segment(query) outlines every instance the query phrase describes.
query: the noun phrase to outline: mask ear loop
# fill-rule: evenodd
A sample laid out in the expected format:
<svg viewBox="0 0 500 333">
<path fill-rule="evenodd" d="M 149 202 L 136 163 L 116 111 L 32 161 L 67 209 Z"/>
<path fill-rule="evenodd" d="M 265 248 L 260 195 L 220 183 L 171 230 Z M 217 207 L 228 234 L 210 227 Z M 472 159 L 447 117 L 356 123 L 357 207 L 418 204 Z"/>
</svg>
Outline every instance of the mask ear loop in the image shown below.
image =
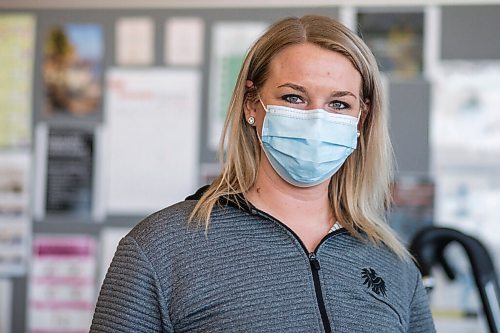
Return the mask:
<svg viewBox="0 0 500 333">
<path fill-rule="evenodd" d="M 263 108 L 266 113 L 268 112 L 268 111 L 262 100 L 260 96 L 261 95 L 257 93 L 257 95 L 259 99 L 259 101 Z M 255 128 L 258 139 L 260 143 L 261 147 L 263 147 L 263 143 L 261 137 L 258 132 L 257 128 Z"/>
<path fill-rule="evenodd" d="M 362 110 L 364 109 L 360 108 L 357 119 L 357 124 L 359 124 L 361 116 L 361 113 L 364 111 Z M 357 138 L 359 138 L 361 134 L 360 130 L 358 128 L 357 133 Z"/>
<path fill-rule="evenodd" d="M 259 99 L 259 101 L 263 108 L 266 113 L 268 112 L 268 111 L 262 100 L 260 96 L 261 95 L 257 93 L 257 95 Z"/>
</svg>

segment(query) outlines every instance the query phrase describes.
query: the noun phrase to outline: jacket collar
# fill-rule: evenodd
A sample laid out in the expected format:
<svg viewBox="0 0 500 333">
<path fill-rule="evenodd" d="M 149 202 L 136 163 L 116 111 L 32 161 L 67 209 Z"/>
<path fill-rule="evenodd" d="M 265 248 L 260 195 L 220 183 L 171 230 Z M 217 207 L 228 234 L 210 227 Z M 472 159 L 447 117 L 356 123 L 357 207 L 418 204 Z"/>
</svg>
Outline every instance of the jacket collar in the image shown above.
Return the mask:
<svg viewBox="0 0 500 333">
<path fill-rule="evenodd" d="M 222 196 L 218 199 L 218 204 L 222 206 L 230 206 L 245 210 L 245 211 L 250 212 L 253 207 L 251 203 L 247 201 L 242 193 L 235 194 Z M 199 200 L 207 190 L 210 185 L 205 185 L 201 187 L 194 193 L 185 198 L 185 200 Z"/>
</svg>

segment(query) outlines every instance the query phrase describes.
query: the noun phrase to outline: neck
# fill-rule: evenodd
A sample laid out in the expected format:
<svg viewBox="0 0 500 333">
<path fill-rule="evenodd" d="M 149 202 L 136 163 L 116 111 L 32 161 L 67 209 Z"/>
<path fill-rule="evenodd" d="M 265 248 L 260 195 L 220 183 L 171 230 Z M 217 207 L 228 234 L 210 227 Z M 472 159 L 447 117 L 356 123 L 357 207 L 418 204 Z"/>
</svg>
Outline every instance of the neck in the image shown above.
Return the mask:
<svg viewBox="0 0 500 333">
<path fill-rule="evenodd" d="M 328 181 L 312 187 L 303 188 L 294 186 L 286 182 L 277 174 L 269 163 L 266 157 L 262 157 L 257 178 L 255 184 L 246 194 L 248 199 L 258 208 L 270 214 L 289 226 L 298 223 L 303 225 L 305 220 L 307 224 L 326 225 L 333 225 L 333 216 L 330 206 L 328 192 L 329 188 Z"/>
</svg>

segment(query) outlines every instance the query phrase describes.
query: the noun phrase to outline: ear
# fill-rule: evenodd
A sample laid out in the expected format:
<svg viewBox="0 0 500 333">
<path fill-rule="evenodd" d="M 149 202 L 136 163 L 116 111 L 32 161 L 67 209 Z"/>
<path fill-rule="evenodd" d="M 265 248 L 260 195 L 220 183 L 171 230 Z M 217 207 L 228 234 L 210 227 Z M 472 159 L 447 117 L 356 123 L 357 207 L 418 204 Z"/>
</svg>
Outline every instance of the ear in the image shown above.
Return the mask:
<svg viewBox="0 0 500 333">
<path fill-rule="evenodd" d="M 364 125 L 364 123 L 368 115 L 368 113 L 370 109 L 371 104 L 369 99 L 365 99 L 361 104 L 360 109 L 360 114 L 358 124 L 357 126 L 358 130 L 358 137 L 362 134 Z"/>
<path fill-rule="evenodd" d="M 371 102 L 369 99 L 365 99 L 361 107 L 361 113 L 359 122 L 360 126 L 361 127 L 362 127 L 367 116 L 371 106 Z"/>
<path fill-rule="evenodd" d="M 254 94 L 248 93 L 248 90 L 253 89 L 254 89 L 254 86 L 252 81 L 248 80 L 246 82 L 246 91 L 244 99 L 243 107 L 245 115 L 245 119 L 247 119 L 252 116 L 256 117 L 257 110 L 259 101 L 254 98 L 253 100 L 251 97 Z"/>
<path fill-rule="evenodd" d="M 251 100 L 250 98 L 246 97 L 245 96 L 245 100 L 243 106 L 246 120 L 247 119 L 252 116 L 255 117 L 256 117 L 258 105 L 258 101 Z"/>
<path fill-rule="evenodd" d="M 370 99 L 366 98 L 368 99 L 366 99 L 362 102 L 364 102 L 364 111 L 368 111 L 370 109 L 371 103 Z"/>
</svg>

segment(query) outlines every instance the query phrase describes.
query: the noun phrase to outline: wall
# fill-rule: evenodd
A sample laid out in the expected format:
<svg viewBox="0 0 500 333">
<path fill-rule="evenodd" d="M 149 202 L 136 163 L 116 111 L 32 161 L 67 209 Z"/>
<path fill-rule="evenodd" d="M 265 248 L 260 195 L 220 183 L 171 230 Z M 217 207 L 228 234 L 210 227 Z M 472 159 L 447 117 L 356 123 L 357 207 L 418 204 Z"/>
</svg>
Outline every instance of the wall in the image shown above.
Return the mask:
<svg viewBox="0 0 500 333">
<path fill-rule="evenodd" d="M 149 2 L 149 8 L 135 7 L 137 2 L 120 3 L 124 7 L 117 8 L 114 2 L 87 1 L 85 7 L 75 10 L 66 8 L 71 6 L 66 2 L 63 8 L 58 1 L 35 2 L 19 1 L 14 5 L 8 1 L 0 1 L 0 14 L 20 12 L 33 14 L 37 21 L 33 90 L 33 138 L 38 124 L 54 126 L 100 127 L 105 121 L 105 112 L 99 112 L 94 116 L 76 122 L 72 119 L 52 119 L 44 117 L 42 107 L 44 103 L 43 81 L 40 74 L 42 65 L 42 44 L 46 31 L 51 25 L 72 22 L 94 22 L 102 25 L 105 35 L 104 70 L 117 67 L 113 40 L 116 19 L 125 16 L 146 16 L 152 18 L 155 24 L 155 47 L 154 62 L 148 67 L 165 67 L 163 60 L 164 31 L 163 26 L 166 19 L 174 17 L 191 16 L 203 18 L 205 27 L 204 36 L 203 63 L 192 68 L 201 74 L 201 92 L 199 150 L 200 169 L 209 168 L 216 160 L 215 150 L 207 144 L 209 140 L 208 127 L 203 125 L 209 124 L 210 84 L 211 30 L 217 21 L 258 21 L 271 22 L 281 17 L 309 13 L 318 13 L 340 18 L 348 24 L 355 23 L 355 13 L 362 12 L 422 13 L 425 19 L 424 28 L 424 68 L 422 74 L 409 78 L 387 78 L 389 110 L 391 119 L 391 134 L 401 175 L 431 176 L 429 137 L 429 123 L 432 98 L 433 67 L 444 59 L 500 59 L 500 52 L 497 18 L 500 13 L 500 5 L 449 5 L 445 2 L 398 2 L 399 7 L 388 1 L 380 1 L 376 7 L 366 7 L 369 2 L 340 2 L 336 5 L 319 1 L 307 7 L 276 7 L 266 8 L 264 2 L 252 8 L 234 8 L 234 3 L 220 3 L 220 8 L 196 8 L 200 3 L 190 1 L 179 3 Z M 144 216 L 139 214 L 106 214 L 101 222 L 94 219 L 77 219 L 68 223 L 69 216 L 52 216 L 42 214 L 40 219 L 35 218 L 32 225 L 32 234 L 84 234 L 99 238 L 103 230 L 110 227 L 121 227 L 130 228 Z M 12 332 L 22 332 L 26 330 L 28 284 L 26 275 L 8 279 L 13 282 Z M 197 184 L 202 185 L 205 179 L 200 175 Z M 96 9 L 106 3 L 110 8 Z M 34 155 L 36 141 L 31 148 Z"/>
</svg>

